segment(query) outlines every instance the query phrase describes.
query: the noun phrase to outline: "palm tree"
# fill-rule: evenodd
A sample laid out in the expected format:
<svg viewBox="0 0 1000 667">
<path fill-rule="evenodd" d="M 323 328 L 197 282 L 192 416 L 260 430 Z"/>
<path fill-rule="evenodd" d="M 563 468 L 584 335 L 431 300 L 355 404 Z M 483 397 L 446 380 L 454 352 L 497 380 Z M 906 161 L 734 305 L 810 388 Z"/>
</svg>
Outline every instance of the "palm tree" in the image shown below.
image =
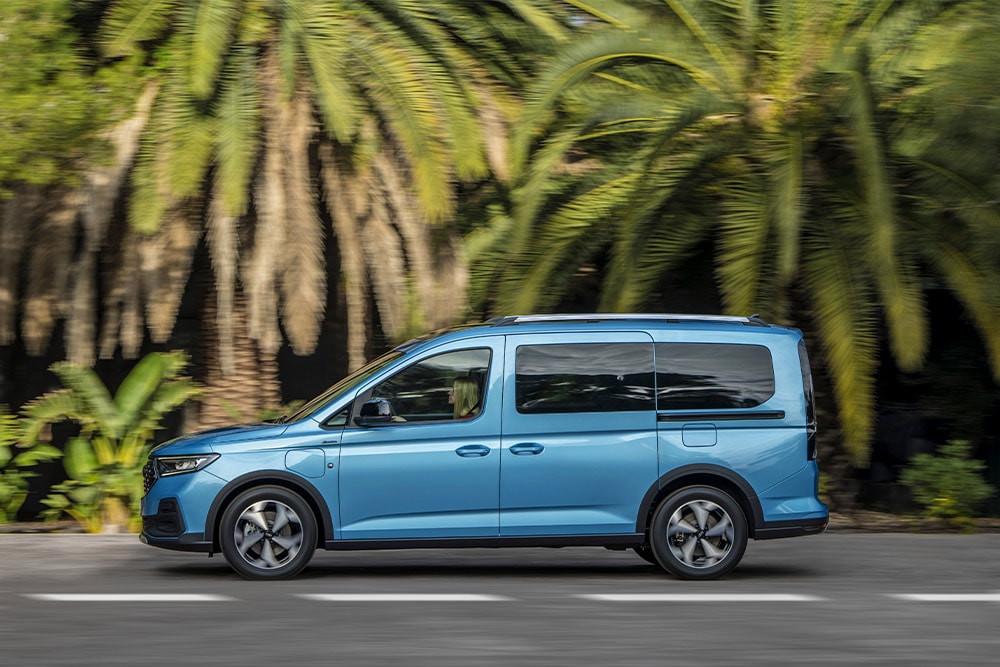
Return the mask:
<svg viewBox="0 0 1000 667">
<path fill-rule="evenodd" d="M 170 337 L 199 242 L 203 238 L 212 259 L 212 328 L 217 334 L 218 375 L 234 377 L 238 363 L 233 337 L 244 331 L 253 349 L 250 366 L 271 366 L 285 338 L 298 355 L 315 350 L 327 303 L 326 241 L 329 235 L 338 248 L 348 316 L 348 355 L 351 368 L 363 364 L 371 322 L 377 318 L 389 339 L 452 322 L 463 314 L 466 267 L 456 234 L 445 223 L 454 215 L 457 181 L 506 177 L 505 136 L 517 103 L 509 88 L 526 75 L 534 46 L 563 37 L 565 9 L 545 0 L 515 0 L 410 2 L 305 0 L 255 2 L 236 0 L 113 0 L 103 15 L 99 34 L 103 52 L 110 59 L 144 58 L 150 75 L 111 175 L 100 177 L 101 191 L 75 191 L 65 207 L 68 230 L 82 205 L 94 210 L 76 275 L 93 274 L 115 201 L 126 192 L 128 228 L 116 250 L 99 333 L 93 317 L 74 319 L 67 329 L 71 359 L 90 362 L 95 347 L 106 358 L 120 347 L 127 358 L 137 355 L 147 330 L 155 343 Z M 93 283 L 57 275 L 53 295 L 74 288 L 81 314 L 94 299 Z M 60 310 L 47 301 L 48 311 L 29 317 L 39 331 L 34 351 L 42 349 Z M 238 383 L 261 398 L 253 380 Z M 72 242 L 67 240 L 61 256 L 72 256 Z"/>
<path fill-rule="evenodd" d="M 997 238 L 996 205 L 974 179 L 964 180 L 948 163 L 904 153 L 889 124 L 907 122 L 905 110 L 928 77 L 961 59 L 970 40 L 983 38 L 989 8 L 976 2 L 900 3 L 859 0 L 817 3 L 806 0 L 617 2 L 573 3 L 594 17 L 584 35 L 547 66 L 527 94 L 525 113 L 512 147 L 516 189 L 510 214 L 497 216 L 493 226 L 511 238 L 497 311 L 520 312 L 551 308 L 578 267 L 606 256 L 600 308 L 613 312 L 649 306 L 660 282 L 696 251 L 711 243 L 725 311 L 762 314 L 778 322 L 806 322 L 819 339 L 836 398 L 844 442 L 856 464 L 866 461 L 874 416 L 874 383 L 883 319 L 892 356 L 904 371 L 920 366 L 928 346 L 928 322 L 922 292 L 922 269 L 942 278 L 969 311 L 987 343 L 994 375 L 1000 377 L 1000 304 L 996 292 L 1000 270 L 996 256 L 976 248 L 984 238 Z M 926 124 L 912 126 L 909 145 L 919 152 L 936 135 Z M 916 184 L 933 186 L 935 194 L 917 201 L 906 192 Z"/>
</svg>

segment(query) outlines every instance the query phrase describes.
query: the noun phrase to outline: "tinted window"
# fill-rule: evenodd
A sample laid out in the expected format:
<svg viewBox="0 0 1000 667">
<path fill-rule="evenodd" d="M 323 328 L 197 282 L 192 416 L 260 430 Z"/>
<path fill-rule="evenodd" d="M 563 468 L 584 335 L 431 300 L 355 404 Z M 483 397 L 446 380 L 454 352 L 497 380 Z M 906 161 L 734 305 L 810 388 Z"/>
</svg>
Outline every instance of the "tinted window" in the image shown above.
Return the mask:
<svg viewBox="0 0 1000 667">
<path fill-rule="evenodd" d="M 430 357 L 408 367 L 376 386 L 370 394 L 370 398 L 386 398 L 390 403 L 398 422 L 421 422 L 472 418 L 478 415 L 483 400 L 491 355 L 491 350 L 483 348 L 454 351 Z M 460 400 L 467 391 L 471 397 L 456 402 L 456 386 L 463 384 L 465 388 L 458 392 Z"/>
<path fill-rule="evenodd" d="M 686 343 L 656 343 L 656 358 L 657 407 L 661 410 L 680 409 L 730 409 L 751 408 L 761 404 L 774 394 L 774 376 L 770 352 L 766 347 L 753 345 Z"/>
<path fill-rule="evenodd" d="M 652 410 L 654 406 L 652 345 L 648 344 L 564 344 L 521 346 L 516 350 L 516 407 L 520 413 L 562 413 Z"/>
</svg>

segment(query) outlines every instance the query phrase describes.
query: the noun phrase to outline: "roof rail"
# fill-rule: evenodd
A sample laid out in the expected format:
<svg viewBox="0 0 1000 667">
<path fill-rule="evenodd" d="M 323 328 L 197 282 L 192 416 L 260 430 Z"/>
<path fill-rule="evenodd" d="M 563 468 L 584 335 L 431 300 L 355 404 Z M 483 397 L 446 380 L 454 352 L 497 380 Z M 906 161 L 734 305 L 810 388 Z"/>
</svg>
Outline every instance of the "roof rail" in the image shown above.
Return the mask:
<svg viewBox="0 0 1000 667">
<path fill-rule="evenodd" d="M 625 314 L 603 313 L 601 314 L 557 314 L 496 317 L 486 322 L 495 326 L 506 326 L 520 324 L 546 322 L 585 322 L 651 320 L 665 322 L 702 322 L 733 323 L 757 326 L 767 326 L 769 325 L 756 314 L 749 317 L 735 316 L 689 314 Z"/>
</svg>

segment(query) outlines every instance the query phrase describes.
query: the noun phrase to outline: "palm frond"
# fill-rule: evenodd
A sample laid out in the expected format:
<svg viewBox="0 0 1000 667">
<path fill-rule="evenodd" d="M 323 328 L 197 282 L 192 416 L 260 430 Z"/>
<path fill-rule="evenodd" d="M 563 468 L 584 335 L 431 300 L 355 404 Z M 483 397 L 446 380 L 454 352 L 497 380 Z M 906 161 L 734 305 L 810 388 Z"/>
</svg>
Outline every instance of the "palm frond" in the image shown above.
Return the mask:
<svg viewBox="0 0 1000 667">
<path fill-rule="evenodd" d="M 215 83 L 221 69 L 224 55 L 234 40 L 234 30 L 243 11 L 245 3 L 241 0 L 198 0 L 193 29 L 190 68 L 191 84 L 194 94 L 203 99 L 207 98 L 213 91 Z"/>
<path fill-rule="evenodd" d="M 163 88 L 163 95 L 158 104 L 154 121 L 158 147 L 155 171 L 168 205 L 180 200 L 186 199 L 200 192 L 204 185 L 207 172 L 213 156 L 214 139 L 230 130 L 226 123 L 233 123 L 235 119 L 220 114 L 219 120 L 204 111 L 203 107 L 191 95 L 182 70 L 176 70 L 169 73 Z M 223 100 L 221 105 L 224 110 L 228 100 Z M 223 94 L 229 94 L 230 90 L 226 89 Z"/>
<path fill-rule="evenodd" d="M 635 60 L 675 67 L 684 72 L 697 84 L 709 90 L 722 90 L 718 75 L 712 72 L 712 64 L 692 39 L 681 31 L 657 24 L 647 33 L 598 32 L 582 40 L 546 65 L 526 95 L 525 111 L 513 135 L 511 161 L 516 171 L 521 172 L 529 156 L 532 143 L 547 124 L 556 101 L 569 90 L 583 82 L 595 72 L 614 63 Z"/>
<path fill-rule="evenodd" d="M 870 92 L 860 71 L 855 69 L 844 72 L 850 93 L 844 99 L 856 152 L 855 165 L 870 244 L 864 256 L 873 272 L 886 313 L 891 350 L 903 370 L 913 370 L 922 363 L 928 347 L 928 326 L 915 269 L 905 256 L 898 238 L 898 224 L 893 190 L 885 163 L 883 151 L 876 132 Z"/>
<path fill-rule="evenodd" d="M 726 194 L 722 202 L 719 248 L 717 252 L 716 263 L 719 286 L 723 295 L 726 311 L 739 313 L 761 312 L 760 299 L 774 247 L 768 193 L 761 177 L 751 174 L 742 174 L 723 182 L 722 189 Z"/>
<path fill-rule="evenodd" d="M 400 44 L 383 30 L 378 32 L 359 26 L 352 40 L 353 55 L 370 77 L 368 95 L 394 137 L 406 150 L 412 161 L 414 186 L 423 207 L 430 219 L 438 221 L 450 214 L 453 204 L 450 167 L 439 121 L 441 107 L 422 73 L 413 63 L 413 54 L 405 50 L 405 44 Z"/>
<path fill-rule="evenodd" d="M 221 76 L 221 87 L 216 114 L 219 120 L 214 140 L 217 167 L 215 177 L 215 189 L 221 196 L 225 212 L 229 215 L 238 217 L 246 213 L 249 199 L 249 188 L 259 146 L 261 97 L 257 84 L 257 75 L 254 49 L 246 45 L 237 45 Z"/>
<path fill-rule="evenodd" d="M 332 221 L 341 261 L 341 284 L 345 294 L 347 317 L 347 353 L 349 370 L 354 370 L 364 365 L 367 336 L 366 319 L 367 285 L 364 256 L 358 226 L 363 216 L 367 215 L 361 193 L 367 191 L 367 183 L 356 175 L 349 173 L 346 167 L 339 163 L 339 158 L 332 143 L 325 141 L 320 144 L 319 153 L 323 183 L 323 196 Z"/>
<path fill-rule="evenodd" d="M 780 137 L 766 149 L 765 165 L 769 183 L 769 191 L 772 198 L 771 208 L 777 240 L 777 266 L 779 279 L 786 285 L 791 282 L 799 266 L 800 231 L 803 221 L 804 153 L 802 132 L 795 129 Z M 736 312 L 752 312 L 751 308 Z"/>
<path fill-rule="evenodd" d="M 501 312 L 517 313 L 533 311 L 551 304 L 558 298 L 560 291 L 554 277 L 561 276 L 564 280 L 588 259 L 597 242 L 603 243 L 602 226 L 629 202 L 640 180 L 639 174 L 629 173 L 604 182 L 572 199 L 549 215 L 538 228 L 535 241 L 519 255 L 511 258 L 506 269 L 505 279 L 511 286 L 503 290 L 507 297 L 499 300 L 498 307 Z"/>
<path fill-rule="evenodd" d="M 101 37 L 105 54 L 109 57 L 118 57 L 125 56 L 139 49 L 142 43 L 158 37 L 167 29 L 171 15 L 178 4 L 178 0 L 122 0 L 112 4 L 101 28 Z"/>
<path fill-rule="evenodd" d="M 736 64 L 732 62 L 723 46 L 725 42 L 713 27 L 711 21 L 701 11 L 713 6 L 696 0 L 688 2 L 683 0 L 664 0 L 666 5 L 683 23 L 715 61 L 719 70 L 725 73 L 728 85 L 733 88 L 738 87 L 740 78 Z"/>
<path fill-rule="evenodd" d="M 282 321 L 294 353 L 302 355 L 313 352 L 318 341 L 326 303 L 325 235 L 316 205 L 317 193 L 312 177 L 309 153 L 316 132 L 311 105 L 303 93 L 291 100 L 288 131 L 284 133 L 286 157 L 286 190 L 288 233 L 282 250 L 284 265 L 281 277 L 282 307 Z"/>
<path fill-rule="evenodd" d="M 180 306 L 191 271 L 193 257 L 201 235 L 201 229 L 197 222 L 201 212 L 203 198 L 197 197 L 192 202 L 177 206 L 168 211 L 157 234 L 144 236 L 138 240 L 138 252 L 144 258 L 139 268 L 143 291 L 146 296 L 145 318 L 152 340 L 157 343 L 165 343 L 172 333 Z"/>
<path fill-rule="evenodd" d="M 350 54 L 349 26 L 340 15 L 339 10 L 326 2 L 319 5 L 304 7 L 292 14 L 290 20 L 295 22 L 288 34 L 282 34 L 282 50 L 303 49 L 316 89 L 316 99 L 323 116 L 325 126 L 330 137 L 344 143 L 350 142 L 354 137 L 364 110 L 364 104 L 357 87 L 344 65 Z M 295 42 L 296 38 L 301 39 L 301 46 Z"/>
<path fill-rule="evenodd" d="M 864 275 L 859 275 L 854 257 L 859 249 L 850 246 L 833 225 L 807 239 L 804 245 L 803 268 L 806 288 L 813 305 L 816 332 L 821 342 L 826 367 L 829 371 L 837 404 L 844 445 L 856 466 L 863 466 L 867 463 L 874 420 L 876 359 L 878 350 L 878 321 L 874 305 L 874 297 L 866 283 Z"/>
</svg>

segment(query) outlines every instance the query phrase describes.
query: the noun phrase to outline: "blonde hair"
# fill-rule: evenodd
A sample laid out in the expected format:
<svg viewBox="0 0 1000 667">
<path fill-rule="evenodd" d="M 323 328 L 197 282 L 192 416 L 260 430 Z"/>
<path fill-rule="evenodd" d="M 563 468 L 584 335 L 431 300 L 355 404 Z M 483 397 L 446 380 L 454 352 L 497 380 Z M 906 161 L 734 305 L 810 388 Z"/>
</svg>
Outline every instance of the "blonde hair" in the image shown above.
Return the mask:
<svg viewBox="0 0 1000 667">
<path fill-rule="evenodd" d="M 478 407 L 479 397 L 479 392 L 477 383 L 468 376 L 460 376 L 455 379 L 453 386 L 454 396 L 454 418 L 456 419 L 469 416 Z"/>
</svg>

